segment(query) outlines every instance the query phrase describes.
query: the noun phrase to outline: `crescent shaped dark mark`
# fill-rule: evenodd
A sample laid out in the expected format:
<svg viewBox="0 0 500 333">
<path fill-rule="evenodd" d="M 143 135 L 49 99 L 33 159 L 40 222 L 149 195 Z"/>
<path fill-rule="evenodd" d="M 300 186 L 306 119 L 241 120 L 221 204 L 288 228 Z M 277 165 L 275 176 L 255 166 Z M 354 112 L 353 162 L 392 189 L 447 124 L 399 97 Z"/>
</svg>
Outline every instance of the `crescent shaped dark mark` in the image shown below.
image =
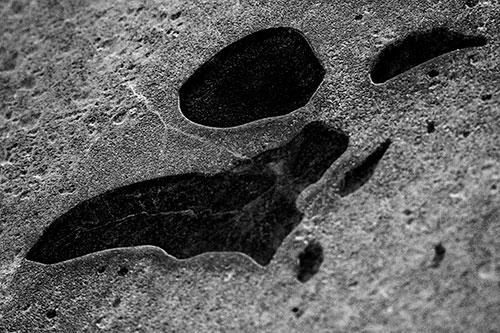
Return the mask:
<svg viewBox="0 0 500 333">
<path fill-rule="evenodd" d="M 356 165 L 345 173 L 338 183 L 339 190 L 338 194 L 343 197 L 355 192 L 360 188 L 372 177 L 379 162 L 383 157 L 391 144 L 391 140 L 388 139 L 383 142 L 372 152 Z"/>
<path fill-rule="evenodd" d="M 379 54 L 372 66 L 370 76 L 373 83 L 378 84 L 383 83 L 423 63 L 447 53 L 459 49 L 483 46 L 487 44 L 487 40 L 484 36 L 476 35 L 465 35 L 461 33 L 450 30 L 444 27 L 438 27 L 430 30 L 413 32 L 404 38 L 386 46 Z"/>
</svg>

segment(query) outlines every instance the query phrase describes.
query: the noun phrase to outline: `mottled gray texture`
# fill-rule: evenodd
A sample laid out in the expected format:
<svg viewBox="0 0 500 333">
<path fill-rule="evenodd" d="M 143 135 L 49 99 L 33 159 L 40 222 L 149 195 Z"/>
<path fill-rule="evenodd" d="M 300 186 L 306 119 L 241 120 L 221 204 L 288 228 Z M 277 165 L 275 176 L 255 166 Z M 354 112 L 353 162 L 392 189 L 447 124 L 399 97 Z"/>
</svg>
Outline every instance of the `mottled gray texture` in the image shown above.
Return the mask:
<svg viewBox="0 0 500 333">
<path fill-rule="evenodd" d="M 0 309 L 0 327 L 8 332 L 95 332 L 360 332 L 494 332 L 499 330 L 500 296 L 500 99 L 500 4 L 497 0 L 473 1 L 466 0 L 356 1 L 159 1 L 1 1 L 0 6 Z M 50 222 L 82 200 L 112 188 L 155 177 L 194 171 L 213 172 L 229 167 L 237 158 L 254 156 L 289 139 L 306 123 L 319 118 L 349 133 L 351 143 L 344 157 L 335 163 L 319 183 L 306 189 L 296 203 L 305 216 L 300 225 L 288 236 L 266 269 L 257 267 L 248 257 L 236 254 L 211 254 L 180 262 L 151 247 L 110 250 L 56 266 L 45 266 L 22 259 Z M 224 46 L 256 30 L 276 26 L 291 26 L 304 32 L 326 70 L 325 79 L 309 104 L 287 116 L 257 122 L 236 129 L 216 130 L 199 127 L 183 118 L 178 109 L 177 89 L 193 70 Z M 486 35 L 487 46 L 450 53 L 412 69 L 382 85 L 373 85 L 369 78 L 370 65 L 384 46 L 413 32 L 443 25 L 461 33 Z M 353 194 L 341 198 L 333 185 L 343 172 L 388 137 L 393 142 L 369 182 Z M 324 260 L 317 274 L 304 284 L 297 280 L 297 256 L 312 238 L 322 243 Z M 439 267 L 435 267 L 436 244 L 447 249 Z M 433 133 L 426 131 L 431 120 L 435 124 Z"/>
</svg>

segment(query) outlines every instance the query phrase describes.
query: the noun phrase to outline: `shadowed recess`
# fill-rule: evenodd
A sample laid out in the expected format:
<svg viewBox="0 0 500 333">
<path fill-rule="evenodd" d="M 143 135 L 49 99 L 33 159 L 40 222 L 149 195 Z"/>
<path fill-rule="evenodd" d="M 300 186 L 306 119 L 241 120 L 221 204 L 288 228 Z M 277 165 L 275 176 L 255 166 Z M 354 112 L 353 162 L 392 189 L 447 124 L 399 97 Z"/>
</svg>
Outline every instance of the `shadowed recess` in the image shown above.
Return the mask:
<svg viewBox="0 0 500 333">
<path fill-rule="evenodd" d="M 369 155 L 360 163 L 356 166 L 345 173 L 342 179 L 339 181 L 338 186 L 339 190 L 338 194 L 343 197 L 348 195 L 356 191 L 368 181 L 372 176 L 379 162 L 382 158 L 391 144 L 391 140 L 387 139 L 382 143 Z"/>
<path fill-rule="evenodd" d="M 201 65 L 185 82 L 179 90 L 180 109 L 186 118 L 198 124 L 213 127 L 233 127 L 260 119 L 285 115 L 305 105 L 322 82 L 325 71 L 302 33 L 295 29 L 286 27 L 259 30 L 227 46 Z"/>
<path fill-rule="evenodd" d="M 262 265 L 268 264 L 283 240 L 302 219 L 302 214 L 295 206 L 296 198 L 305 187 L 317 181 L 335 160 L 344 153 L 348 145 L 348 136 L 320 122 L 312 122 L 304 127 L 292 140 L 280 147 L 266 151 L 251 159 L 242 161 L 232 169 L 215 174 L 190 173 L 163 177 L 136 183 L 108 191 L 80 203 L 53 221 L 26 255 L 26 259 L 46 264 L 53 264 L 107 249 L 145 245 L 157 246 L 179 259 L 186 259 L 206 252 L 235 251 L 245 253 Z"/>
<path fill-rule="evenodd" d="M 299 264 L 297 278 L 302 283 L 306 282 L 312 278 L 315 274 L 319 272 L 319 269 L 324 259 L 323 248 L 319 242 L 312 240 L 298 256 Z"/>
<path fill-rule="evenodd" d="M 443 27 L 439 27 L 430 30 L 410 33 L 407 37 L 386 46 L 380 53 L 373 65 L 371 70 L 370 77 L 374 84 L 383 83 L 392 78 L 434 58 L 455 50 L 466 48 L 483 46 L 487 44 L 487 40 L 484 36 L 476 35 L 465 35 L 461 33 L 455 32 Z"/>
<path fill-rule="evenodd" d="M 444 259 L 446 252 L 446 250 L 444 246 L 440 243 L 438 243 L 438 244 L 434 246 L 435 255 L 432 261 L 431 268 L 438 268 Z"/>
</svg>

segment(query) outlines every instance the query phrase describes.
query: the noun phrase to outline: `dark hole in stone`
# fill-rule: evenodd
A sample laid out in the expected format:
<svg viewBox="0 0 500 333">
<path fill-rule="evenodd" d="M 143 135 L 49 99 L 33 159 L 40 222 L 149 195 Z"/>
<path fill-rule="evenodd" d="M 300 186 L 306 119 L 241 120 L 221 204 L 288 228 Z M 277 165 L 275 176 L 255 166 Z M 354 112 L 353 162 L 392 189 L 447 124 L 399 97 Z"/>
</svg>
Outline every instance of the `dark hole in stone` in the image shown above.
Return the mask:
<svg viewBox="0 0 500 333">
<path fill-rule="evenodd" d="M 492 94 L 483 94 L 481 97 L 482 100 L 485 101 L 490 100 L 492 98 Z"/>
<path fill-rule="evenodd" d="M 431 70 L 427 73 L 428 76 L 432 78 L 433 77 L 435 77 L 439 75 L 439 72 L 437 70 L 433 69 Z"/>
<path fill-rule="evenodd" d="M 184 82 L 179 91 L 180 110 L 189 120 L 202 125 L 214 127 L 233 127 L 260 119 L 285 115 L 303 106 L 307 103 L 323 80 L 325 70 L 302 33 L 295 29 L 286 27 L 280 27 L 257 31 L 225 47 L 202 65 Z"/>
<path fill-rule="evenodd" d="M 434 132 L 435 130 L 435 125 L 434 121 L 427 121 L 427 133 L 429 133 L 429 134 Z"/>
<path fill-rule="evenodd" d="M 182 13 L 182 11 L 179 11 L 179 12 L 172 14 L 170 18 L 172 19 L 170 20 L 177 20 L 179 17 L 180 19 L 180 17 Z"/>
<path fill-rule="evenodd" d="M 299 267 L 297 277 L 298 280 L 303 283 L 308 281 L 318 272 L 324 258 L 323 252 L 323 248 L 319 242 L 315 241 L 311 241 L 299 255 L 298 257 L 299 261 Z"/>
<path fill-rule="evenodd" d="M 339 181 L 338 185 L 339 191 L 339 195 L 343 197 L 348 195 L 356 191 L 362 186 L 372 177 L 375 170 L 379 162 L 382 158 L 391 144 L 391 140 L 387 139 L 382 143 L 369 155 L 360 163 L 356 166 L 344 174 L 343 178 Z"/>
<path fill-rule="evenodd" d="M 26 255 L 26 259 L 46 264 L 53 264 L 107 249 L 145 245 L 157 246 L 179 259 L 189 258 L 206 252 L 235 251 L 245 253 L 262 265 L 267 265 L 284 239 L 302 219 L 302 213 L 296 208 L 295 201 L 304 188 L 317 181 L 335 160 L 344 153 L 348 145 L 347 135 L 320 122 L 312 122 L 304 127 L 295 137 L 281 147 L 265 151 L 251 159 L 241 161 L 229 170 L 214 174 L 191 173 L 162 177 L 140 182 L 111 190 L 82 202 L 54 220 Z"/>
<path fill-rule="evenodd" d="M 435 251 L 435 255 L 432 261 L 431 267 L 434 268 L 438 268 L 443 260 L 445 255 L 446 251 L 445 247 L 440 243 L 436 245 L 435 244 L 434 251 Z"/>
<path fill-rule="evenodd" d="M 55 309 L 52 309 L 48 310 L 46 314 L 47 318 L 51 319 L 57 316 L 57 313 Z"/>
<path fill-rule="evenodd" d="M 350 283 L 349 282 L 348 287 L 354 287 L 358 285 L 360 283 L 358 281 L 354 281 Z"/>
<path fill-rule="evenodd" d="M 304 311 L 298 307 L 294 307 L 293 306 L 292 311 L 294 314 L 296 318 L 297 318 L 301 317 Z"/>
<path fill-rule="evenodd" d="M 354 18 L 356 19 L 354 20 L 360 20 L 364 17 L 363 16 L 362 14 L 356 14 Z"/>
<path fill-rule="evenodd" d="M 479 1 L 480 0 L 466 0 L 465 2 L 468 7 L 473 7 L 477 5 Z"/>
<path fill-rule="evenodd" d="M 471 134 L 471 132 L 466 130 L 467 131 L 463 131 L 462 134 L 463 137 L 466 138 Z"/>
<path fill-rule="evenodd" d="M 484 36 L 476 35 L 466 35 L 452 31 L 444 27 L 440 27 L 429 30 L 410 33 L 407 37 L 386 46 L 379 54 L 372 67 L 370 75 L 373 83 L 382 83 L 421 64 L 439 56 L 458 49 L 483 46 L 487 44 L 487 40 Z"/>
<path fill-rule="evenodd" d="M 98 273 L 104 273 L 106 269 L 106 266 L 103 265 L 103 266 L 98 267 L 97 270 Z"/>
<path fill-rule="evenodd" d="M 118 270 L 118 275 L 123 276 L 125 276 L 128 272 L 128 268 L 123 266 Z"/>
<path fill-rule="evenodd" d="M 118 297 L 114 299 L 112 305 L 114 307 L 118 307 L 121 303 L 121 299 L 122 298 Z"/>
</svg>

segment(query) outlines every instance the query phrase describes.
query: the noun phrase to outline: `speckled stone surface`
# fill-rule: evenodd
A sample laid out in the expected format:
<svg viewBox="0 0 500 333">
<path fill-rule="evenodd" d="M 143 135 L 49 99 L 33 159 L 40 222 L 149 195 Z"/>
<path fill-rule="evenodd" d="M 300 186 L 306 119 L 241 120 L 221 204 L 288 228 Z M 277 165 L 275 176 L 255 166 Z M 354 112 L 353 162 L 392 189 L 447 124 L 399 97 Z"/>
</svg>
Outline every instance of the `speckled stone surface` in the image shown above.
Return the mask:
<svg viewBox="0 0 500 333">
<path fill-rule="evenodd" d="M 500 41 L 500 4 L 499 0 L 351 1 L 111 1 L 12 1 L 0 1 L 0 332 L 500 332 Z M 350 144 L 345 156 L 335 162 L 319 182 L 305 190 L 296 202 L 304 217 L 300 225 L 285 239 L 270 264 L 263 268 L 239 253 L 211 253 L 180 262 L 151 246 L 108 250 L 49 267 L 23 259 L 45 228 L 57 217 L 76 204 L 104 191 L 149 178 L 188 172 L 215 172 L 229 167 L 238 159 L 252 156 L 287 141 L 308 122 L 322 120 L 349 133 Z M 307 105 L 283 117 L 265 119 L 232 129 L 213 129 L 196 125 L 183 117 L 178 108 L 178 89 L 197 67 L 225 46 L 257 30 L 287 25 L 303 32 L 326 70 L 323 82 Z M 465 34 L 481 34 L 489 40 L 486 46 L 448 53 L 416 67 L 378 86 L 370 82 L 369 73 L 374 60 L 385 46 L 414 32 L 442 26 Z M 370 180 L 356 192 L 341 198 L 333 186 L 341 171 L 368 153 L 387 137 L 393 142 Z M 312 239 L 322 245 L 324 258 L 318 273 L 304 283 L 297 280 L 297 256 Z"/>
</svg>

